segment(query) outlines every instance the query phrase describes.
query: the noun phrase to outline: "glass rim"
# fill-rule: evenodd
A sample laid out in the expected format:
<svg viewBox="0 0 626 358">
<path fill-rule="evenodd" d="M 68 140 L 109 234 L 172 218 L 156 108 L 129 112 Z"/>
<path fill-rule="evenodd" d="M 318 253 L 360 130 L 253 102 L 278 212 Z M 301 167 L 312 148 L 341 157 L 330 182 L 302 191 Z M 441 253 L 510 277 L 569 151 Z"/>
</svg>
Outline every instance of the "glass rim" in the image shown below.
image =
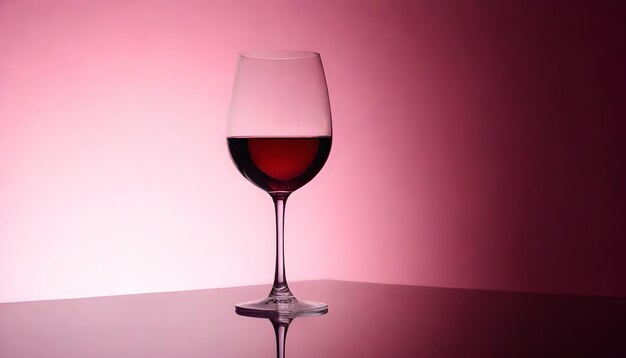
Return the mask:
<svg viewBox="0 0 626 358">
<path fill-rule="evenodd" d="M 314 58 L 319 58 L 320 54 L 314 51 L 282 50 L 268 50 L 264 51 L 248 51 L 240 52 L 239 56 L 246 59 L 261 60 L 300 60 Z"/>
</svg>

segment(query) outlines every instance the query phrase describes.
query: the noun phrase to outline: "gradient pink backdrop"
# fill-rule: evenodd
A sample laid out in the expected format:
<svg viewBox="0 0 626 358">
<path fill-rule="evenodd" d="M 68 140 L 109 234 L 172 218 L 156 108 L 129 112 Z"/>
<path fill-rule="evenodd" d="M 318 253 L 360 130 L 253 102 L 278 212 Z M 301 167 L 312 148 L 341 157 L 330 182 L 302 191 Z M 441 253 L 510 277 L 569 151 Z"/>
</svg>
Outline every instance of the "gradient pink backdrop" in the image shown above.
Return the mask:
<svg viewBox="0 0 626 358">
<path fill-rule="evenodd" d="M 229 158 L 225 142 L 226 114 L 239 50 L 299 49 L 320 51 L 324 60 L 334 118 L 334 142 L 330 160 L 317 178 L 290 198 L 286 215 L 287 271 L 289 280 L 324 278 L 424 285 L 549 292 L 626 295 L 624 228 L 624 122 L 626 115 L 625 7 L 617 2 L 433 1 L 225 1 L 14 1 L 0 0 L 0 302 L 217 287 L 269 282 L 273 276 L 273 214 L 270 197 L 240 177 Z"/>
</svg>

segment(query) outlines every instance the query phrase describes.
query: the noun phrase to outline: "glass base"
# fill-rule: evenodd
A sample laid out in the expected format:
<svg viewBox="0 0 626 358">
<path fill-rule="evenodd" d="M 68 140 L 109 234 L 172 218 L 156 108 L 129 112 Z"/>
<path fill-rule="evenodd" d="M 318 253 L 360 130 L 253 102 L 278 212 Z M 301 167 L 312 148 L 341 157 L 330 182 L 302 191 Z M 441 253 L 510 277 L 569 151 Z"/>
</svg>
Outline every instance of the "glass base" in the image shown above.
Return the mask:
<svg viewBox="0 0 626 358">
<path fill-rule="evenodd" d="M 312 316 L 324 314 L 328 312 L 328 305 L 324 303 L 319 302 L 303 301 L 299 300 L 293 296 L 271 296 L 264 299 L 237 304 L 235 309 L 236 313 L 246 316 L 270 318 L 275 317 L 285 317 L 308 316 Z"/>
</svg>

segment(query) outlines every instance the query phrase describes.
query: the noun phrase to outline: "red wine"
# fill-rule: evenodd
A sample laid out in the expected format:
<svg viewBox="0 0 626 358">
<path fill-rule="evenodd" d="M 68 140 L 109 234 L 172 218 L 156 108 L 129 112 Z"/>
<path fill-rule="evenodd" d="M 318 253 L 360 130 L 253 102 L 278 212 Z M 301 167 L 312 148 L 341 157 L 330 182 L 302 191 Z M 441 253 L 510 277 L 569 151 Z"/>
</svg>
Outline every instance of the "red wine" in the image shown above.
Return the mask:
<svg viewBox="0 0 626 358">
<path fill-rule="evenodd" d="M 312 179 L 321 169 L 328 157 L 331 146 L 331 136 L 323 137 L 228 137 L 228 144 L 231 156 L 239 171 L 249 180 L 262 189 L 270 193 L 277 192 L 292 192 L 301 187 Z"/>
</svg>

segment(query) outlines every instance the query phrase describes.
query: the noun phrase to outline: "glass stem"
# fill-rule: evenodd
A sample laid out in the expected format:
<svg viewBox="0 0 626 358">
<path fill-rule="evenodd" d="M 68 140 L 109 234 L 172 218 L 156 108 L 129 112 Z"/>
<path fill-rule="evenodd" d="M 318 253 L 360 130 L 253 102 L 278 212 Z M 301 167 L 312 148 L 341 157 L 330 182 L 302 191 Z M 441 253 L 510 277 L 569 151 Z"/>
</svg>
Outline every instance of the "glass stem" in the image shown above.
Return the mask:
<svg viewBox="0 0 626 358">
<path fill-rule="evenodd" d="M 274 203 L 276 216 L 276 255 L 275 274 L 273 286 L 269 297 L 278 296 L 286 296 L 293 297 L 293 295 L 290 291 L 287 282 L 285 270 L 284 253 L 284 224 L 285 206 L 289 193 L 282 193 L 278 194 L 271 194 Z"/>
</svg>

